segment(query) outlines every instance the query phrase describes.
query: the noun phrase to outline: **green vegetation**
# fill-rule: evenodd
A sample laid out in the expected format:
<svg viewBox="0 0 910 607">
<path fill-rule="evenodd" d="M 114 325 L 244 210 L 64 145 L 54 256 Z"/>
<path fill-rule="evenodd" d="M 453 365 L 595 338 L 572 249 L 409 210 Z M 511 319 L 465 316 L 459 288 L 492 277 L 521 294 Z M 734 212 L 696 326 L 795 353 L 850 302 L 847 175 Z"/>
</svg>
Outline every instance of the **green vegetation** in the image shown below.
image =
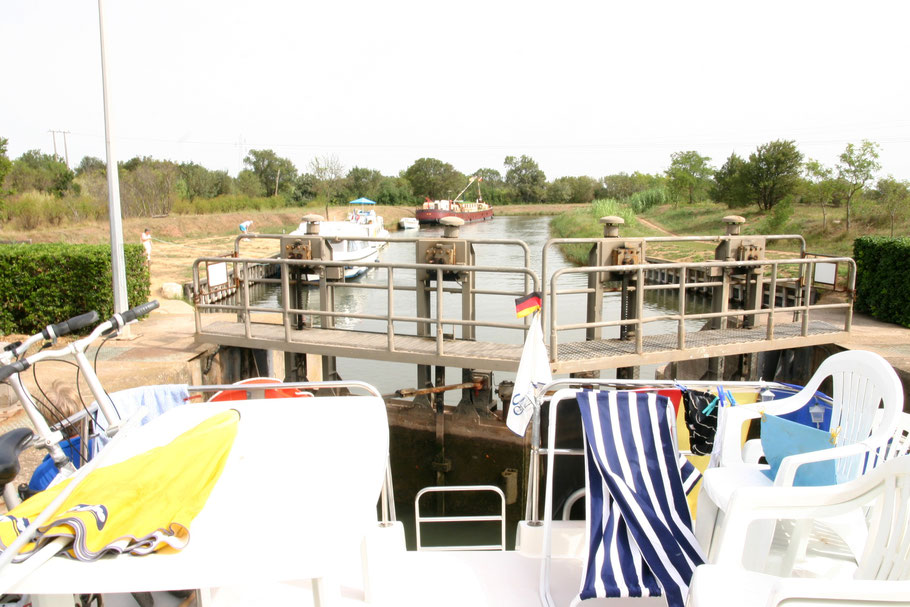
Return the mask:
<svg viewBox="0 0 910 607">
<path fill-rule="evenodd" d="M 599 238 L 603 236 L 603 228 L 598 219 L 607 216 L 617 216 L 622 217 L 625 223 L 621 229 L 622 234 L 628 236 L 640 235 L 634 212 L 626 205 L 620 203 L 614 199 L 600 199 L 594 201 L 589 207 L 562 214 L 554 217 L 551 223 L 551 233 L 554 238 Z M 581 264 L 587 262 L 591 244 L 563 244 L 560 248 L 569 260 Z"/>
<path fill-rule="evenodd" d="M 835 166 L 828 168 L 816 160 L 804 158 L 794 141 L 778 140 L 758 146 L 746 159 L 732 153 L 718 170 L 710 165 L 711 159 L 693 150 L 671 153 L 667 170 L 660 174 L 616 173 L 597 178 L 586 176 L 561 176 L 549 181 L 534 159 L 525 155 L 504 157 L 502 170 L 485 166 L 466 174 L 440 159 L 420 157 L 394 177 L 366 167 L 345 168 L 336 156 L 316 156 L 303 171 L 271 150 L 250 150 L 244 160 L 244 169 L 235 177 L 197 165 L 139 157 L 120 163 L 121 205 L 124 218 L 275 210 L 306 207 L 322 210 L 364 196 L 381 204 L 413 207 L 428 198 L 452 198 L 465 187 L 470 176 L 478 177 L 479 190 L 473 186 L 464 193 L 464 200 L 476 200 L 479 191 L 485 200 L 495 205 L 530 203 L 537 208 L 521 212 L 553 213 L 549 205 L 614 200 L 635 214 L 651 218 L 670 232 L 682 234 L 720 234 L 720 217 L 729 212 L 747 217 L 747 230 L 756 233 L 798 232 L 805 235 L 814 251 L 850 255 L 854 234 L 904 234 L 910 209 L 910 184 L 879 175 L 879 145 L 869 141 L 847 145 Z M 107 218 L 107 166 L 99 158 L 85 157 L 73 171 L 58 158 L 33 150 L 12 161 L 6 155 L 7 141 L 0 136 L 0 229 L 31 230 Z M 602 232 L 596 218 L 603 214 L 593 210 L 560 220 L 573 228 L 555 233 L 596 235 Z"/>
<path fill-rule="evenodd" d="M 113 314 L 113 299 L 111 265 L 111 249 L 109 245 L 74 245 L 62 244 L 0 245 L 0 333 L 32 333 L 54 322 L 93 310 L 97 311 L 102 318 Z M 150 289 L 149 275 L 143 248 L 139 245 L 131 244 L 124 247 L 129 305 L 134 306 L 147 301 Z"/>
<path fill-rule="evenodd" d="M 857 263 L 856 310 L 869 314 L 884 321 L 897 323 L 910 328 L 910 309 L 906 304 L 910 296 L 910 281 L 907 280 L 906 269 L 910 263 L 910 238 L 860 237 L 855 242 L 853 255 Z"/>
</svg>

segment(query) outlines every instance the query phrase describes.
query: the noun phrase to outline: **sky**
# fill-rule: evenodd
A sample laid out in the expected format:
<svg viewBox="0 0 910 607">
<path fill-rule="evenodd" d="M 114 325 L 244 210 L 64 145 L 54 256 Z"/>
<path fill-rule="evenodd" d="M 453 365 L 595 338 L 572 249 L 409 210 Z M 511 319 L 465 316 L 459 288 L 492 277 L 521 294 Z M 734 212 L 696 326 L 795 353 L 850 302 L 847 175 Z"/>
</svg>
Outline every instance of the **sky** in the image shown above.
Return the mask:
<svg viewBox="0 0 910 607">
<path fill-rule="evenodd" d="M 665 171 L 673 152 L 695 150 L 718 168 L 732 152 L 747 157 L 758 145 L 779 139 L 795 140 L 802 154 L 832 168 L 848 143 L 869 139 L 880 144 L 881 174 L 910 181 L 910 35 L 910 1 L 671 1 L 439 1 L 103 0 L 112 149 L 118 161 L 140 156 L 199 164 L 236 175 L 249 149 L 271 149 L 305 172 L 312 159 L 334 157 L 347 169 L 358 166 L 396 175 L 422 156 L 441 159 L 467 174 L 484 167 L 504 172 L 504 157 L 530 155 L 550 180 L 562 176 Z M 32 149 L 64 155 L 63 130 L 71 167 L 87 155 L 106 158 L 98 0 L 3 0 L 0 4 L 0 137 L 7 137 L 10 158 Z"/>
</svg>

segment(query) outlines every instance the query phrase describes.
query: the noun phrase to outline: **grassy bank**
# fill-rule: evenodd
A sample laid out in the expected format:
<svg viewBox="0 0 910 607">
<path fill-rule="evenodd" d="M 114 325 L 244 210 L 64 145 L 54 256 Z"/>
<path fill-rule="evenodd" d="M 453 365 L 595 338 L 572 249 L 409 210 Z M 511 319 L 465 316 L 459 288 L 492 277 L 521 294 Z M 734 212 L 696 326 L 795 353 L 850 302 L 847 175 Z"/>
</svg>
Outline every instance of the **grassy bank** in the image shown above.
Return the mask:
<svg viewBox="0 0 910 607">
<path fill-rule="evenodd" d="M 820 207 L 794 204 L 789 215 L 760 212 L 757 208 L 729 209 L 726 205 L 711 203 L 663 205 L 650 209 L 636 217 L 633 224 L 624 226 L 620 233 L 628 237 L 665 235 L 700 236 L 724 234 L 725 228 L 722 218 L 727 215 L 740 215 L 747 219 L 742 232 L 746 234 L 800 234 L 806 239 L 808 250 L 813 253 L 843 256 L 852 256 L 854 238 L 866 235 L 890 236 L 891 232 L 890 221 L 887 213 L 869 203 L 858 203 L 854 209 L 854 219 L 850 234 L 845 231 L 844 208 L 827 208 L 825 214 Z M 592 206 L 584 210 L 577 210 L 553 221 L 552 227 L 553 237 L 593 237 L 601 234 L 602 229 L 597 219 L 602 215 Z M 692 260 L 704 259 L 714 247 L 689 243 L 655 245 L 648 249 L 653 255 L 666 258 Z M 799 241 L 774 241 L 770 246 L 773 250 L 794 252 L 799 250 Z M 901 219 L 895 224 L 894 235 L 899 236 L 910 233 L 910 219 Z M 621 214 L 614 208 L 608 214 Z M 619 210 L 628 208 L 620 204 Z"/>
</svg>

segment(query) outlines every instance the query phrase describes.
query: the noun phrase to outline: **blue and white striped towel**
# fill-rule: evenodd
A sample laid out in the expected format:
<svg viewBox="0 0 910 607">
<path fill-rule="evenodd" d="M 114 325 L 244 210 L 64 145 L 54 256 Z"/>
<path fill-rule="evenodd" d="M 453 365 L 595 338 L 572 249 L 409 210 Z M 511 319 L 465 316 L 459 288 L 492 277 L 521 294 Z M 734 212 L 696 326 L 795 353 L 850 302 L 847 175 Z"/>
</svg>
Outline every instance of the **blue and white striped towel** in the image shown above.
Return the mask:
<svg viewBox="0 0 910 607">
<path fill-rule="evenodd" d="M 588 550 L 585 574 L 580 592 L 580 598 L 657 596 L 664 595 L 670 607 L 683 607 L 694 568 L 705 561 L 692 531 L 692 522 L 685 495 L 699 479 L 699 472 L 677 452 L 673 432 L 674 409 L 668 399 L 655 393 L 612 391 L 584 391 L 578 395 L 586 439 Z"/>
</svg>

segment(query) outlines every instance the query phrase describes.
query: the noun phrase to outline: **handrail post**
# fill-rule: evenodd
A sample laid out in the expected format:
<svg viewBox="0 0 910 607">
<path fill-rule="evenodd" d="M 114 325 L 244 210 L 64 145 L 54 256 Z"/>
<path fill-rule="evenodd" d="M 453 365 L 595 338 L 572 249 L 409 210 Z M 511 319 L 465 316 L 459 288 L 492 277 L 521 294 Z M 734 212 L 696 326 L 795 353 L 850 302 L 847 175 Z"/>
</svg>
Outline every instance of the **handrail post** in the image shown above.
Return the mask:
<svg viewBox="0 0 910 607">
<path fill-rule="evenodd" d="M 244 309 L 243 313 L 245 338 L 250 339 L 252 336 L 252 331 L 250 318 L 251 314 L 250 310 L 249 281 L 248 282 L 249 271 L 248 262 L 244 261 L 240 263 L 241 271 L 241 275 L 240 279 L 241 287 L 241 295 L 242 305 Z"/>
<path fill-rule="evenodd" d="M 437 329 L 436 342 L 436 351 L 437 355 L 442 355 L 443 351 L 443 332 L 444 330 L 442 321 L 443 309 L 443 273 L 441 269 L 437 269 L 436 274 L 437 278 L 436 283 L 437 296 L 436 309 L 436 325 Z"/>
<path fill-rule="evenodd" d="M 387 347 L 390 352 L 395 352 L 394 341 L 394 323 L 392 319 L 394 307 L 394 270 L 390 266 L 387 273 Z"/>
</svg>

